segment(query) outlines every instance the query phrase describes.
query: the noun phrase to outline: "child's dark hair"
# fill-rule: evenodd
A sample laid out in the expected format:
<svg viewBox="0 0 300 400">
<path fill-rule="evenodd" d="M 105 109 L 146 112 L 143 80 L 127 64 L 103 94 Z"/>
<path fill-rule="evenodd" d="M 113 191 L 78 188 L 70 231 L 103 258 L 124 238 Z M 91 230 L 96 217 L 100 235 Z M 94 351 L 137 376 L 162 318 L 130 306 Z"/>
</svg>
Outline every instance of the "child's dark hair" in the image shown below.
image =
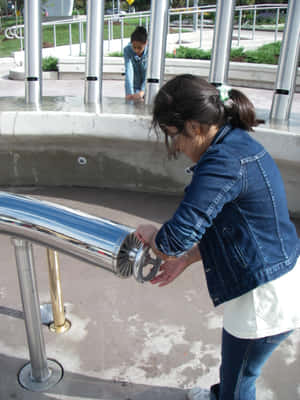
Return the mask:
<svg viewBox="0 0 300 400">
<path fill-rule="evenodd" d="M 177 76 L 166 83 L 157 94 L 154 101 L 152 125 L 158 135 L 161 128 L 164 131 L 164 126 L 175 126 L 181 134 L 186 134 L 184 130 L 185 122 L 191 120 L 199 122 L 203 134 L 206 134 L 212 125 L 220 127 L 226 123 L 230 123 L 235 128 L 237 127 L 248 131 L 252 131 L 254 127 L 258 125 L 253 104 L 242 92 L 231 88 L 228 93 L 229 99 L 223 102 L 220 97 L 220 92 L 216 87 L 205 80 L 199 77 L 189 74 L 185 74 Z M 171 155 L 171 147 L 168 141 L 168 135 L 164 132 L 166 145 Z"/>
<path fill-rule="evenodd" d="M 146 29 L 142 26 L 138 26 L 131 35 L 131 42 L 136 41 L 143 43 L 146 43 L 147 41 L 147 33 Z"/>
</svg>

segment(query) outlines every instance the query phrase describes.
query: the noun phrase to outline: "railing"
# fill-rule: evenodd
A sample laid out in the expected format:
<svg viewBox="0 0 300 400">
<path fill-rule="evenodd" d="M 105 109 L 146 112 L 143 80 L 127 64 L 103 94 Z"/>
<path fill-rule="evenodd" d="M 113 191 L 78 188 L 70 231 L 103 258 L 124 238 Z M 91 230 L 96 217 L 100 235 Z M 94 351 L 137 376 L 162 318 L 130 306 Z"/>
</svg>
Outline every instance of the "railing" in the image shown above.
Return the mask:
<svg viewBox="0 0 300 400">
<path fill-rule="evenodd" d="M 41 326 L 41 316 L 31 241 L 49 247 L 48 255 L 50 264 L 55 264 L 53 251 L 60 251 L 109 271 L 121 278 L 127 278 L 133 275 L 139 283 L 152 279 L 156 274 L 160 265 L 160 260 L 150 254 L 150 250 L 135 239 L 132 228 L 48 202 L 38 200 L 28 197 L 16 195 L 0 191 L 0 232 L 11 236 L 15 252 L 21 297 L 23 306 L 30 360 L 19 372 L 19 381 L 26 388 L 32 391 L 42 391 L 54 386 L 63 377 L 62 366 L 54 360 L 47 360 L 44 341 Z M 57 279 L 54 274 L 50 280 Z"/>
<path fill-rule="evenodd" d="M 200 34 L 199 47 L 202 47 L 203 36 L 205 28 L 213 28 L 213 17 L 211 22 L 204 19 L 207 13 L 216 14 L 216 7 L 206 6 L 200 7 L 193 7 L 174 9 L 169 9 L 169 34 L 171 29 L 177 30 L 179 46 L 182 42 L 182 33 L 185 31 L 196 31 L 199 29 Z M 287 10 L 287 5 L 270 4 L 266 5 L 242 6 L 235 7 L 235 13 L 238 14 L 238 21 L 234 28 L 237 29 L 237 45 L 239 48 L 242 31 L 244 28 L 251 32 L 251 39 L 254 40 L 257 27 L 257 18 L 259 12 L 274 12 L 275 20 L 275 27 L 272 23 L 272 29 L 274 32 L 274 41 L 277 41 L 278 37 L 280 13 Z M 124 34 L 124 25 L 134 19 L 138 19 L 138 25 L 144 25 L 149 31 L 150 11 L 125 14 L 105 15 L 105 21 L 107 25 L 108 52 L 111 48 L 111 42 L 116 38 L 120 39 L 120 51 L 123 51 L 125 35 Z M 79 43 L 79 55 L 83 54 L 82 46 L 84 42 L 84 31 L 83 26 L 86 22 L 86 16 L 81 16 L 77 15 L 70 19 L 43 22 L 43 27 L 51 26 L 53 30 L 53 46 L 57 47 L 57 39 L 56 28 L 61 25 L 68 25 L 69 37 L 68 44 L 70 48 L 70 55 L 72 55 L 72 46 L 74 43 L 72 35 L 72 25 L 78 25 Z M 21 49 L 23 49 L 23 37 L 24 25 L 16 25 L 5 30 L 5 36 L 9 39 L 19 39 Z M 252 23 L 243 26 L 243 14 L 252 12 Z M 120 24 L 120 34 L 117 38 L 114 33 L 114 24 Z M 193 19 L 193 23 L 185 22 L 183 17 L 192 17 L 194 16 L 198 17 Z"/>
</svg>

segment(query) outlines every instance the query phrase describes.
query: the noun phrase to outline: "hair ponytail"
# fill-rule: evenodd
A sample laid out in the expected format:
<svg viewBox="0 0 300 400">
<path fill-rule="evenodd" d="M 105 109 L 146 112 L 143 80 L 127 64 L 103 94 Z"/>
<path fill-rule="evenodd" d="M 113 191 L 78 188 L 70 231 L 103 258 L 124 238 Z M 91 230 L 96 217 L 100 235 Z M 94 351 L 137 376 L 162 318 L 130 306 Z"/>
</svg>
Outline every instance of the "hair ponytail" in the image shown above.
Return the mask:
<svg viewBox="0 0 300 400">
<path fill-rule="evenodd" d="M 240 128 L 244 130 L 251 131 L 260 121 L 256 120 L 255 109 L 252 103 L 245 94 L 239 91 L 223 85 L 218 88 L 197 76 L 189 74 L 183 74 L 175 77 L 164 84 L 157 94 L 154 101 L 152 125 L 158 135 L 164 126 L 175 126 L 179 132 L 183 130 L 186 121 L 193 120 L 199 122 L 203 135 L 207 133 L 212 125 L 220 127 L 229 122 L 235 128 Z"/>
<path fill-rule="evenodd" d="M 229 94 L 229 99 L 224 102 L 224 106 L 226 119 L 235 128 L 240 128 L 249 131 L 253 131 L 253 127 L 257 126 L 261 122 L 257 120 L 254 106 L 247 96 L 238 90 L 234 89 L 231 89 L 228 94 Z"/>
</svg>

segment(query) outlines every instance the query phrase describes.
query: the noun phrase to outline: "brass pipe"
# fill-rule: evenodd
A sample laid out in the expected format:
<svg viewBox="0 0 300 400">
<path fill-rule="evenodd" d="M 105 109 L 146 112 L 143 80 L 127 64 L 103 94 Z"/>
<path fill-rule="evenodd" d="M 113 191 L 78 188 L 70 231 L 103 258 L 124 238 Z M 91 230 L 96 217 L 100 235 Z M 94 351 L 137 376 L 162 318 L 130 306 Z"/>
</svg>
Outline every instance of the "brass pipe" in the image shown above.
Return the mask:
<svg viewBox="0 0 300 400">
<path fill-rule="evenodd" d="M 64 307 L 62 296 L 60 273 L 58 254 L 57 252 L 51 249 L 47 248 L 48 269 L 49 273 L 49 282 L 52 305 L 53 318 L 54 322 L 50 326 L 50 331 L 57 333 L 62 333 L 67 331 L 71 328 L 71 323 L 65 318 Z"/>
</svg>

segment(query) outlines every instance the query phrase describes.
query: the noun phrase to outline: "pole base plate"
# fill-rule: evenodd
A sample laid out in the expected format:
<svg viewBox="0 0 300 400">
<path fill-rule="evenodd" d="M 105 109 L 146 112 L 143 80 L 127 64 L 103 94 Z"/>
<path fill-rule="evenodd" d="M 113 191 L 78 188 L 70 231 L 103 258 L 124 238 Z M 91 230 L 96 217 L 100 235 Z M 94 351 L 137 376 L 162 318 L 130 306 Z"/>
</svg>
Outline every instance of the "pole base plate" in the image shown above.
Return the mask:
<svg viewBox="0 0 300 400">
<path fill-rule="evenodd" d="M 37 392 L 42 392 L 49 389 L 53 387 L 62 379 L 63 375 L 63 368 L 58 362 L 54 360 L 48 359 L 47 361 L 50 374 L 46 380 L 42 382 L 37 381 L 33 378 L 32 373 L 31 363 L 30 362 L 24 365 L 19 372 L 18 378 L 21 386 L 30 391 Z"/>
</svg>

